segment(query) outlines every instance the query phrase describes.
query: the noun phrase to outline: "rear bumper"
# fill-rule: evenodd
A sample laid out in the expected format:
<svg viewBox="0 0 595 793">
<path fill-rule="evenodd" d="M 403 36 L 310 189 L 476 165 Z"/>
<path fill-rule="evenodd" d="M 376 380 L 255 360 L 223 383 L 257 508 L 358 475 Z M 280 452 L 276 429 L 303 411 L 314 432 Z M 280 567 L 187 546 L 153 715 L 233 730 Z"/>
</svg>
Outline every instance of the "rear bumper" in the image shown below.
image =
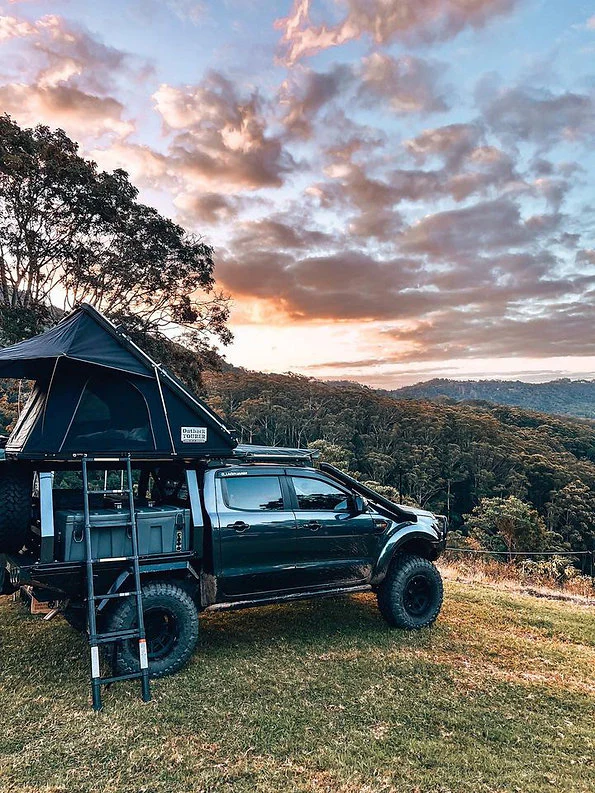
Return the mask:
<svg viewBox="0 0 595 793">
<path fill-rule="evenodd" d="M 18 554 L 6 556 L 6 566 L 11 583 L 16 587 L 28 585 L 57 599 L 71 598 L 72 599 L 86 597 L 86 575 L 84 562 L 61 562 L 41 563 L 31 555 Z M 140 557 L 139 561 L 141 573 L 166 574 L 176 571 L 181 572 L 194 567 L 198 560 L 193 552 L 179 552 L 181 553 L 163 554 Z M 99 591 L 106 591 L 123 568 L 124 563 L 115 561 L 96 564 L 97 582 L 96 586 Z"/>
</svg>

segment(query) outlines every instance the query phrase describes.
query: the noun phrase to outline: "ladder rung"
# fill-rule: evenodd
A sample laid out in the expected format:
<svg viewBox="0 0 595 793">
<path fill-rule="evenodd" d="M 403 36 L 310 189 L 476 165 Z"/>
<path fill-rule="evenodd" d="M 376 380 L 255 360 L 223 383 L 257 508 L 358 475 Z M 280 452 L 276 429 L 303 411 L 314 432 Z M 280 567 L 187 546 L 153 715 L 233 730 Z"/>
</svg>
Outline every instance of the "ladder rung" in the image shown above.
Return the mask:
<svg viewBox="0 0 595 793">
<path fill-rule="evenodd" d="M 88 495 L 96 494 L 105 495 L 129 495 L 130 490 L 102 490 L 88 489 Z"/>
<path fill-rule="evenodd" d="M 96 558 L 91 560 L 92 564 L 111 562 L 118 562 L 133 561 L 138 557 L 132 556 L 126 556 L 122 557 L 112 557 Z"/>
<path fill-rule="evenodd" d="M 82 462 L 86 464 L 88 462 L 126 462 L 131 458 L 127 457 L 101 457 L 87 456 L 83 458 Z"/>
<path fill-rule="evenodd" d="M 135 596 L 141 594 L 136 590 L 134 591 L 129 591 L 110 593 L 95 595 L 93 597 L 94 600 L 99 601 L 106 599 L 111 599 L 122 598 L 131 596 Z"/>
<path fill-rule="evenodd" d="M 103 644 L 136 638 L 140 638 L 138 629 L 129 629 L 131 630 L 115 631 L 110 633 L 98 634 L 94 637 L 90 637 L 89 640 L 91 644 Z"/>
<path fill-rule="evenodd" d="M 120 681 L 123 681 L 131 679 L 137 679 L 142 677 L 143 673 L 141 672 L 134 672 L 115 676 L 99 678 L 99 682 L 103 684 L 108 684 Z"/>
</svg>

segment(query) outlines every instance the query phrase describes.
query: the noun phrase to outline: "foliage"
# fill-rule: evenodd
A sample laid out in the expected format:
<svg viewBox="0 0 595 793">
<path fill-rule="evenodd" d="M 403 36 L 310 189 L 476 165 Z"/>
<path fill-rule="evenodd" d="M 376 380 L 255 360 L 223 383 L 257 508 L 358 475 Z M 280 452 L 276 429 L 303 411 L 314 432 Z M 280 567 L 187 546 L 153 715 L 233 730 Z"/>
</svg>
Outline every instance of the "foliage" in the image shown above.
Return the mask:
<svg viewBox="0 0 595 793">
<path fill-rule="evenodd" d="M 225 325 L 229 311 L 226 300 L 215 291 L 212 249 L 196 236 L 189 235 L 179 226 L 137 201 L 138 192 L 122 169 L 110 173 L 99 171 L 95 163 L 79 156 L 78 146 L 61 131 L 39 125 L 33 129 L 22 129 L 7 115 L 0 117 L 0 341 L 7 344 L 28 337 L 56 320 L 60 313 L 53 307 L 62 295 L 64 310 L 86 300 L 134 333 L 159 333 L 171 327 L 187 328 L 187 341 L 204 348 L 205 337 L 215 336 L 227 343 L 231 335 Z"/>
<path fill-rule="evenodd" d="M 8 432 L 11 430 L 18 416 L 20 407 L 28 395 L 27 383 L 13 380 L 0 379 L 0 434 Z"/>
<path fill-rule="evenodd" d="M 437 378 L 432 380 L 390 391 L 392 395 L 399 399 L 420 399 L 465 401 L 474 400 L 488 401 L 506 405 L 513 405 L 536 411 L 595 419 L 595 380 L 572 380 L 565 378 L 543 383 L 528 383 L 520 381 L 494 380 L 460 381 L 443 378 Z"/>
<path fill-rule="evenodd" d="M 541 551 L 549 545 L 550 537 L 543 519 L 536 510 L 513 495 L 507 497 L 483 498 L 470 514 L 465 517 L 466 528 L 470 536 L 478 541 L 481 548 L 499 551 Z"/>
<path fill-rule="evenodd" d="M 554 492 L 547 508 L 546 514 L 550 529 L 562 537 L 567 547 L 577 550 L 595 549 L 595 492 L 579 480 L 573 480 L 560 489 Z"/>
</svg>

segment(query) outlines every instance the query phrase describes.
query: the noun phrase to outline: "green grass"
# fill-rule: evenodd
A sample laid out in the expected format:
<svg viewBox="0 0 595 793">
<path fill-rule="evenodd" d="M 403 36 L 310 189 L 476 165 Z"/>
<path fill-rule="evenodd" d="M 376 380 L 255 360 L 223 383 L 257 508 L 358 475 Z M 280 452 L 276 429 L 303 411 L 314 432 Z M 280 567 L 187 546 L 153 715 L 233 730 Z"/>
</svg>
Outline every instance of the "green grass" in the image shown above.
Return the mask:
<svg viewBox="0 0 595 793">
<path fill-rule="evenodd" d="M 445 608 L 435 628 L 412 634 L 387 629 L 370 595 L 202 616 L 202 647 L 186 670 L 174 677 L 153 683 L 153 702 L 143 705 L 135 684 L 123 683 L 104 692 L 104 711 L 97 715 L 90 709 L 86 644 L 60 618 L 48 623 L 27 615 L 22 606 L 0 597 L 1 660 L 0 681 L 0 792 L 5 793 L 108 791 L 139 793 L 291 791 L 489 793 L 493 792 L 595 791 L 595 609 L 447 582 Z"/>
</svg>

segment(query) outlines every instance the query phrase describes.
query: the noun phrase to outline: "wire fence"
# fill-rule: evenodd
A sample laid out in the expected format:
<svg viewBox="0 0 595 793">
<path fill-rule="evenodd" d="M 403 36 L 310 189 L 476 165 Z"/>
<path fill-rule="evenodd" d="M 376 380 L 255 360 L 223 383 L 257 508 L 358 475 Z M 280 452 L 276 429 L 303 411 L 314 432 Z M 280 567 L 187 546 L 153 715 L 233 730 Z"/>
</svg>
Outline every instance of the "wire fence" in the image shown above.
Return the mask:
<svg viewBox="0 0 595 793">
<path fill-rule="evenodd" d="M 492 556 L 503 556 L 508 558 L 521 556 L 530 557 L 538 556 L 567 558 L 583 556 L 588 558 L 588 569 L 590 569 L 590 573 L 586 573 L 595 580 L 595 551 L 590 550 L 578 551 L 504 551 L 463 548 L 446 547 L 445 552 L 462 553 Z"/>
</svg>

